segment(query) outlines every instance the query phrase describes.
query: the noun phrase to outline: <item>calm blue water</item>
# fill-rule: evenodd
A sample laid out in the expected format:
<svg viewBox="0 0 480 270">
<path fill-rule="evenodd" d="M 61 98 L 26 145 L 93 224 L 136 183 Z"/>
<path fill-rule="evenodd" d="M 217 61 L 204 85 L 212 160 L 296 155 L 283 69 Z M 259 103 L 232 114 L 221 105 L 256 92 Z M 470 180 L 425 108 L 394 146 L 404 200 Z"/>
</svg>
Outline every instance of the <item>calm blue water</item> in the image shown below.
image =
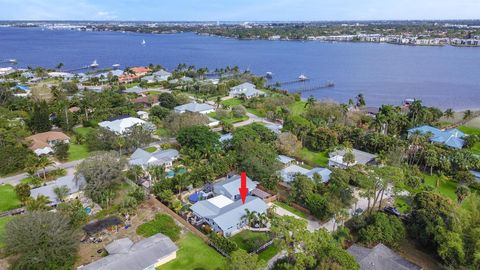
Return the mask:
<svg viewBox="0 0 480 270">
<path fill-rule="evenodd" d="M 119 62 L 122 66 L 145 65 L 150 63 L 161 64 L 170 70 L 180 63 L 192 64 L 198 67 L 205 66 L 213 68 L 238 65 L 242 69 L 249 69 L 254 73 L 263 74 L 268 71 L 274 72 L 274 81 L 286 81 L 295 79 L 302 73 L 315 80 L 310 84 L 319 84 L 330 79 L 336 83 L 335 88 L 325 89 L 302 93 L 305 97 L 312 95 L 318 98 L 329 99 L 345 102 L 360 92 L 364 94 L 368 105 L 377 106 L 386 103 L 399 104 L 406 98 L 418 98 L 428 105 L 455 109 L 480 108 L 480 48 L 430 47 L 415 47 L 384 44 L 352 43 L 331 43 L 284 41 L 242 41 L 217 37 L 198 36 L 190 33 L 167 35 L 103 32 L 82 32 L 54 30 L 0 28 L 0 59 L 16 58 L 22 67 L 31 66 L 53 67 L 60 62 L 65 63 L 65 69 L 77 68 L 90 64 L 95 58 L 103 68 Z M 292 85 L 291 89 L 300 89 L 303 85 Z M 146 46 L 140 46 L 142 39 L 146 39 Z"/>
</svg>

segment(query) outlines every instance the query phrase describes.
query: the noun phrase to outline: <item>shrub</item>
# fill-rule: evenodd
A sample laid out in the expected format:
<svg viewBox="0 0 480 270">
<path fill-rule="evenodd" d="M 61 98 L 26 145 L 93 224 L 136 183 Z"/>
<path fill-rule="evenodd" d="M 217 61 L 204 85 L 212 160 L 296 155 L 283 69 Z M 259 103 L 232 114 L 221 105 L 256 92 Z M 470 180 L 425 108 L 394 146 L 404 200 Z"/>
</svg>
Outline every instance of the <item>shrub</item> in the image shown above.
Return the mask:
<svg viewBox="0 0 480 270">
<path fill-rule="evenodd" d="M 238 245 L 234 242 L 222 236 L 220 236 L 216 233 L 211 233 L 209 239 L 210 237 L 211 242 L 218 248 L 222 250 L 224 252 L 228 254 L 230 254 L 234 251 L 238 250 Z"/>
<path fill-rule="evenodd" d="M 359 240 L 365 244 L 369 246 L 373 246 L 379 243 L 385 244 L 391 247 L 397 247 L 400 241 L 404 239 L 406 234 L 404 226 L 401 220 L 396 217 L 390 216 L 386 214 L 382 213 L 376 213 L 367 218 L 367 226 L 359 230 Z"/>
<path fill-rule="evenodd" d="M 137 228 L 137 234 L 141 235 L 145 237 L 150 237 L 158 233 L 161 233 L 169 237 L 173 241 L 178 241 L 180 234 L 180 229 L 175 223 L 172 217 L 166 214 L 157 214 L 154 219 L 148 222 L 141 225 Z"/>
</svg>

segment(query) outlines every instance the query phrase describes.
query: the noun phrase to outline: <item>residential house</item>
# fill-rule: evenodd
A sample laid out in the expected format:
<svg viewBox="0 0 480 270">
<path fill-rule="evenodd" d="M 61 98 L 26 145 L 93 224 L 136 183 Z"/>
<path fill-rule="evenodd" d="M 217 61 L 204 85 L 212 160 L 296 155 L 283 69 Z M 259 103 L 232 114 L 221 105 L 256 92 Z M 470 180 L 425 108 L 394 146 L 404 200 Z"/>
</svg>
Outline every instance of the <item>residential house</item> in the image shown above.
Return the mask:
<svg viewBox="0 0 480 270">
<path fill-rule="evenodd" d="M 263 91 L 257 90 L 255 85 L 251 83 L 247 82 L 238 85 L 230 88 L 230 96 L 237 97 L 244 95 L 247 99 L 264 95 L 266 94 Z"/>
<path fill-rule="evenodd" d="M 181 105 L 174 108 L 174 111 L 178 113 L 192 112 L 193 113 L 207 114 L 213 112 L 215 112 L 215 107 L 211 105 L 204 103 L 199 103 L 194 102 L 182 105 Z"/>
<path fill-rule="evenodd" d="M 208 117 L 209 121 L 209 123 L 207 125 L 210 127 L 215 127 L 220 125 L 220 120 L 215 119 L 211 117 Z"/>
<path fill-rule="evenodd" d="M 218 195 L 222 195 L 232 200 L 240 200 L 239 188 L 241 185 L 241 179 L 240 175 L 235 175 L 230 177 L 225 180 L 218 182 L 214 184 L 213 189 L 214 194 Z M 246 180 L 246 184 L 250 194 L 253 190 L 257 188 L 258 182 L 252 181 L 247 175 Z"/>
<path fill-rule="evenodd" d="M 366 152 L 355 149 L 352 149 L 352 153 L 354 156 L 354 162 L 352 163 L 348 163 L 344 162 L 343 158 L 346 152 L 345 150 L 341 150 L 335 151 L 329 154 L 329 156 L 330 156 L 328 165 L 331 167 L 344 169 L 358 164 L 367 165 L 375 164 L 374 163 L 377 156 Z"/>
<path fill-rule="evenodd" d="M 49 77 L 56 78 L 62 78 L 62 80 L 67 81 L 71 81 L 75 76 L 75 74 L 66 72 L 49 72 L 48 75 Z"/>
<path fill-rule="evenodd" d="M 15 92 L 13 95 L 19 97 L 26 97 L 31 96 L 31 88 L 29 86 L 23 85 L 16 85 L 15 88 L 16 91 Z"/>
<path fill-rule="evenodd" d="M 159 103 L 158 96 L 142 96 L 133 100 L 133 103 L 142 105 L 145 107 L 150 107 L 154 106 L 159 105 Z"/>
<path fill-rule="evenodd" d="M 269 123 L 264 125 L 266 126 L 265 127 L 269 129 L 271 131 L 278 135 L 279 134 L 281 133 L 281 128 L 282 130 L 283 126 L 279 124 Z"/>
<path fill-rule="evenodd" d="M 296 163 L 296 160 L 287 156 L 283 155 L 278 155 L 277 160 L 284 166 L 292 165 L 292 164 Z"/>
<path fill-rule="evenodd" d="M 124 93 L 133 93 L 139 95 L 146 91 L 145 89 L 139 86 L 134 86 L 132 87 L 122 91 Z"/>
<path fill-rule="evenodd" d="M 372 249 L 364 247 L 355 244 L 346 250 L 356 259 L 359 264 L 362 270 L 421 270 L 421 267 L 407 260 L 391 250 L 383 244 L 378 244 Z"/>
<path fill-rule="evenodd" d="M 147 76 L 143 77 L 142 76 L 141 81 L 143 81 L 147 83 L 154 83 L 158 81 L 156 80 L 155 76 L 151 75 Z"/>
<path fill-rule="evenodd" d="M 430 141 L 433 143 L 438 143 L 456 149 L 462 149 L 465 143 L 464 139 L 466 135 L 458 129 L 452 128 L 454 129 L 441 130 L 431 126 L 426 125 L 414 128 L 408 130 L 408 135 L 409 137 L 417 133 L 425 135 L 427 134 L 431 134 Z"/>
<path fill-rule="evenodd" d="M 30 144 L 29 148 L 38 156 L 46 154 L 54 153 L 54 145 L 61 143 L 69 143 L 70 138 L 62 132 L 56 131 L 49 131 L 47 132 L 40 133 L 27 137 L 26 139 Z"/>
<path fill-rule="evenodd" d="M 139 77 L 142 76 L 144 76 L 151 72 L 152 71 L 148 68 L 144 67 L 133 67 L 129 69 L 131 70 L 130 71 L 134 74 Z"/>
<path fill-rule="evenodd" d="M 251 212 L 256 212 L 260 214 L 264 214 L 268 208 L 268 205 L 260 198 L 251 196 L 247 196 L 244 204 L 241 200 L 232 201 L 233 200 L 223 195 L 219 195 L 207 200 L 203 200 L 196 203 L 190 208 L 198 221 L 197 224 L 207 223 L 215 232 L 221 233 L 225 236 L 231 236 L 241 231 L 246 225 L 246 219 L 244 218 L 247 209 Z M 238 193 L 238 185 L 236 188 Z"/>
<path fill-rule="evenodd" d="M 162 69 L 162 70 L 157 71 L 152 74 L 155 78 L 155 80 L 159 82 L 163 81 L 167 81 L 172 75 L 173 74 L 167 71 Z"/>
<path fill-rule="evenodd" d="M 80 193 L 86 185 L 85 177 L 76 177 L 73 175 L 69 175 L 57 179 L 56 181 L 49 182 L 45 185 L 37 188 L 31 189 L 30 194 L 31 198 L 37 198 L 42 195 L 47 197 L 50 201 L 50 205 L 56 205 L 61 202 L 56 193 L 55 194 L 55 189 L 64 186 L 68 188 L 68 195 L 66 200 L 73 199 L 79 196 Z"/>
<path fill-rule="evenodd" d="M 122 118 L 110 121 L 105 121 L 101 122 L 98 124 L 100 127 L 108 129 L 118 134 L 123 134 L 129 129 L 134 126 L 138 125 L 142 125 L 147 126 L 148 124 L 147 122 L 141 119 L 133 117 L 128 116 L 126 117 L 122 117 Z"/>
<path fill-rule="evenodd" d="M 313 180 L 316 173 L 317 174 L 321 177 L 323 183 L 325 183 L 329 181 L 331 172 L 328 168 L 317 167 L 310 170 L 299 166 L 294 164 L 293 164 L 278 171 L 278 173 L 282 179 L 284 183 L 288 184 L 292 182 L 294 180 L 295 176 L 299 174 L 304 175 L 308 177 Z"/>
<path fill-rule="evenodd" d="M 108 253 L 108 255 L 87 265 L 78 267 L 77 270 L 153 270 L 162 265 L 175 259 L 178 248 L 170 238 L 160 233 L 159 233 L 135 243 L 127 238 L 115 240 L 106 246 L 105 249 Z"/>
<path fill-rule="evenodd" d="M 129 162 L 130 165 L 136 165 L 140 166 L 145 169 L 151 166 L 159 166 L 163 165 L 167 168 L 171 168 L 175 160 L 179 158 L 179 153 L 176 149 L 172 149 L 160 150 L 150 153 L 142 149 L 138 148 L 130 157 Z"/>
</svg>

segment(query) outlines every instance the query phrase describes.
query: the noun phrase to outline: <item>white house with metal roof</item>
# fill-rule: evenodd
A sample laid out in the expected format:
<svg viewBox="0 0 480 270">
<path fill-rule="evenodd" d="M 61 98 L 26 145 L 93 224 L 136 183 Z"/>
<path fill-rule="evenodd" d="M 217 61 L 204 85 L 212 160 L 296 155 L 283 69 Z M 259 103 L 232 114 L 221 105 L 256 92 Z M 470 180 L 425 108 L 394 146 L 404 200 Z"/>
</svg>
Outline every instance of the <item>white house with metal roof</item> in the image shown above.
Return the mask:
<svg viewBox="0 0 480 270">
<path fill-rule="evenodd" d="M 222 195 L 232 200 L 240 200 L 239 190 L 241 183 L 241 179 L 240 175 L 234 175 L 227 179 L 216 183 L 213 186 L 213 192 L 217 195 Z M 247 187 L 249 190 L 249 194 L 255 189 L 257 188 L 258 182 L 252 181 L 247 175 L 246 180 Z"/>
<path fill-rule="evenodd" d="M 129 162 L 130 165 L 136 165 L 140 166 L 145 169 L 151 166 L 160 166 L 162 165 L 168 168 L 172 167 L 174 160 L 178 159 L 179 153 L 176 149 L 172 149 L 160 150 L 150 153 L 142 149 L 138 148 L 130 157 Z"/>
<path fill-rule="evenodd" d="M 136 243 L 127 238 L 119 239 L 112 242 L 105 247 L 109 255 L 91 263 L 77 268 L 79 270 L 153 270 L 162 265 L 176 258 L 177 247 L 170 238 L 160 233 L 159 233 Z"/>
<path fill-rule="evenodd" d="M 230 88 L 229 96 L 237 97 L 243 95 L 248 99 L 255 97 L 261 96 L 266 94 L 262 91 L 258 90 L 254 84 L 247 82 L 238 85 Z"/>
<path fill-rule="evenodd" d="M 346 153 L 346 151 L 344 150 L 340 150 L 332 152 L 329 155 L 329 161 L 328 165 L 331 167 L 338 168 L 346 169 L 345 168 L 353 166 L 357 164 L 368 165 L 372 164 L 374 163 L 377 156 L 366 152 L 355 149 L 352 149 L 352 153 L 354 156 L 354 162 L 348 164 L 344 162 L 343 158 Z"/>
<path fill-rule="evenodd" d="M 119 119 L 112 121 L 105 121 L 101 122 L 98 124 L 100 127 L 108 129 L 118 134 L 123 134 L 130 128 L 137 125 L 147 125 L 147 122 L 138 118 L 132 117 L 128 117 L 120 119 Z"/>
<path fill-rule="evenodd" d="M 167 81 L 168 79 L 168 78 L 173 74 L 163 69 L 153 73 L 152 76 L 154 76 L 156 81 Z"/>
<path fill-rule="evenodd" d="M 278 171 L 278 173 L 284 182 L 288 184 L 294 180 L 295 176 L 299 174 L 304 175 L 308 177 L 313 180 L 316 173 L 317 174 L 321 177 L 323 183 L 325 183 L 329 181 L 331 172 L 332 171 L 327 168 L 317 167 L 310 170 L 299 166 L 294 164 L 289 166 L 288 166 Z"/>
<path fill-rule="evenodd" d="M 223 195 L 218 196 L 210 199 L 197 202 L 190 208 L 199 221 L 198 224 L 205 223 L 209 224 L 214 231 L 222 233 L 225 236 L 231 236 L 241 231 L 246 225 L 246 221 L 244 217 L 247 209 L 251 212 L 256 212 L 260 214 L 266 213 L 268 206 L 263 200 L 257 197 L 247 196 L 244 205 L 241 200 L 232 200 Z"/>
<path fill-rule="evenodd" d="M 193 113 L 207 114 L 215 111 L 215 107 L 211 105 L 203 103 L 199 103 L 193 102 L 187 104 L 181 105 L 174 108 L 174 111 L 178 113 L 192 112 Z"/>
</svg>

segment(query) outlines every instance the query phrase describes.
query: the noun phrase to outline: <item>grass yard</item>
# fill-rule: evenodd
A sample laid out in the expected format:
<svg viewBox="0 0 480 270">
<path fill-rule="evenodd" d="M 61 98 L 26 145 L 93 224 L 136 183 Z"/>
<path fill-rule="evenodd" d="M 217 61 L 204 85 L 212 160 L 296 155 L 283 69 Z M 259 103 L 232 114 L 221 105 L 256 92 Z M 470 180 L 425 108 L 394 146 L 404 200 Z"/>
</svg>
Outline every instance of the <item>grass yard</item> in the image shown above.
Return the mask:
<svg viewBox="0 0 480 270">
<path fill-rule="evenodd" d="M 315 152 L 311 151 L 306 148 L 302 148 L 298 154 L 297 155 L 298 158 L 309 163 L 313 165 L 317 165 L 325 167 L 329 164 L 328 163 L 329 157 L 327 152 Z"/>
<path fill-rule="evenodd" d="M 4 242 L 5 225 L 14 217 L 10 216 L 6 216 L 8 217 L 4 217 L 0 218 L 0 249 L 4 246 Z"/>
<path fill-rule="evenodd" d="M 457 197 L 455 193 L 457 187 L 457 183 L 453 181 L 447 181 L 445 182 L 440 184 L 439 188 L 436 190 L 440 193 L 446 196 L 455 201 L 457 200 Z M 432 175 L 432 176 L 425 174 L 424 176 L 425 180 L 425 184 L 430 186 L 434 188 L 436 187 L 436 180 L 438 176 L 436 175 Z"/>
<path fill-rule="evenodd" d="M 263 245 L 269 241 L 271 237 L 268 233 L 264 232 L 255 232 L 247 230 L 244 230 L 239 233 L 231 237 L 230 240 L 231 240 L 237 244 L 239 248 L 243 249 L 250 253 L 251 252 L 253 252 Z"/>
<path fill-rule="evenodd" d="M 471 127 L 465 126 L 461 126 L 459 127 L 458 128 L 458 129 L 466 134 L 471 135 L 480 135 L 480 128 Z"/>
<path fill-rule="evenodd" d="M 11 185 L 0 185 L 0 212 L 2 212 L 18 208 L 20 207 L 20 202 L 15 192 L 15 188 Z"/>
<path fill-rule="evenodd" d="M 397 196 L 399 197 L 395 197 L 394 202 L 395 206 L 401 213 L 405 213 L 409 212 L 410 208 L 411 208 L 409 204 L 407 202 L 405 198 L 401 196 Z"/>
<path fill-rule="evenodd" d="M 225 258 L 204 242 L 198 237 L 191 233 L 186 233 L 177 243 L 179 248 L 176 259 L 168 263 L 157 268 L 157 270 L 173 270 L 196 269 L 223 269 L 227 268 L 227 262 Z"/>
<path fill-rule="evenodd" d="M 240 122 L 242 122 L 249 119 L 249 117 L 245 115 L 241 117 L 234 117 L 232 113 L 230 113 L 228 117 L 223 117 L 225 118 L 218 117 L 216 112 L 211 112 L 213 113 L 209 113 L 208 116 L 213 118 L 224 122 L 228 124 L 232 124 Z"/>
<path fill-rule="evenodd" d="M 229 107 L 237 106 L 242 104 L 242 100 L 241 100 L 237 98 L 231 98 L 233 99 L 228 99 L 221 102 L 221 104 L 231 106 Z"/>
<path fill-rule="evenodd" d="M 178 241 L 180 233 L 180 229 L 175 223 L 172 217 L 166 214 L 157 214 L 154 219 L 150 221 L 140 225 L 137 229 L 137 234 L 141 235 L 145 237 L 150 237 L 158 233 L 161 233 L 169 237 L 173 241 Z"/>
<path fill-rule="evenodd" d="M 307 218 L 307 214 L 290 206 L 285 203 L 279 201 L 275 201 L 274 203 L 275 205 L 284 209 L 298 216 L 306 219 Z"/>
<path fill-rule="evenodd" d="M 273 245 L 271 245 L 266 249 L 258 254 L 258 256 L 259 260 L 263 260 L 263 261 L 267 262 L 277 254 L 281 251 L 280 250 L 277 246 Z"/>
<path fill-rule="evenodd" d="M 266 115 L 267 114 L 263 111 L 260 111 L 256 109 L 248 108 L 245 109 L 248 111 L 248 112 L 260 117 L 265 117 Z"/>
<path fill-rule="evenodd" d="M 91 133 L 94 129 L 95 128 L 89 127 L 77 127 L 79 128 L 74 128 L 74 132 L 84 137 L 85 137 Z"/>
<path fill-rule="evenodd" d="M 150 153 L 152 153 L 158 150 L 157 149 L 157 148 L 153 146 L 151 147 L 145 148 L 144 150 Z"/>
<path fill-rule="evenodd" d="M 73 161 L 87 158 L 89 155 L 89 151 L 87 145 L 71 144 L 69 146 L 69 156 L 68 160 L 71 161 Z"/>
<path fill-rule="evenodd" d="M 166 128 L 160 127 L 162 128 L 158 128 L 155 132 L 155 135 L 162 137 L 167 136 L 168 134 L 168 130 Z"/>
<path fill-rule="evenodd" d="M 299 115 L 305 112 L 305 106 L 306 102 L 304 101 L 297 101 L 295 102 L 289 106 L 289 108 L 292 114 L 295 115 Z"/>
</svg>

